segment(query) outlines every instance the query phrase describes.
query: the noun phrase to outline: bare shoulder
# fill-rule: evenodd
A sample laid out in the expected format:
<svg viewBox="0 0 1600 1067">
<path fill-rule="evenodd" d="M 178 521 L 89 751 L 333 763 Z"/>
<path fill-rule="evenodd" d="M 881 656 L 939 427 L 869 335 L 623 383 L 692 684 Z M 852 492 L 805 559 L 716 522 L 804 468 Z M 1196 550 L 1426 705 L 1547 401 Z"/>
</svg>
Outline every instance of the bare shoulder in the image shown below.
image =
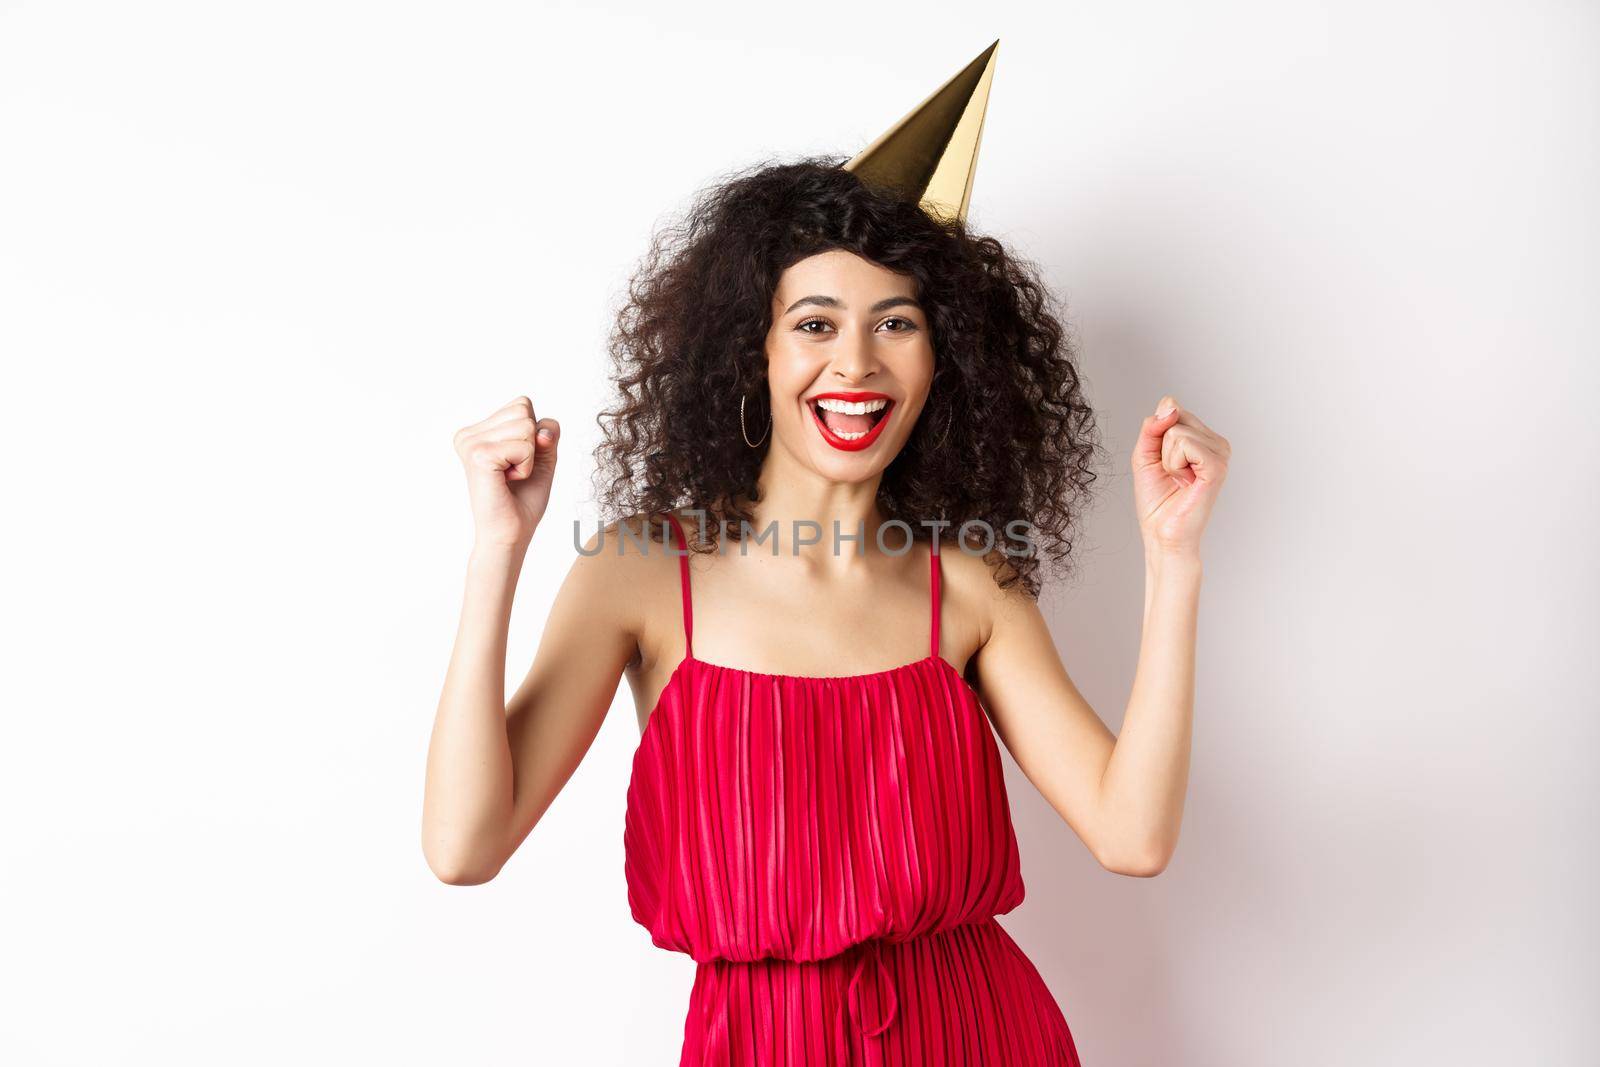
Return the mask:
<svg viewBox="0 0 1600 1067">
<path fill-rule="evenodd" d="M 659 540 L 649 543 L 640 518 L 635 516 L 598 526 L 579 545 L 574 537 L 576 555 L 572 563 L 569 579 L 584 596 L 591 610 L 596 614 L 632 620 L 635 624 L 628 627 L 631 632 L 638 633 L 640 593 L 656 579 L 664 552 Z"/>
<path fill-rule="evenodd" d="M 959 640 L 964 652 L 970 655 L 984 647 L 1004 620 L 1028 609 L 1034 602 L 1019 582 L 1008 589 L 1001 589 L 1000 581 L 1009 571 L 1004 563 L 997 565 L 983 554 L 946 543 L 941 548 L 941 582 L 943 595 L 942 628 L 950 632 L 952 640 Z"/>
<path fill-rule="evenodd" d="M 570 576 L 594 620 L 625 631 L 633 637 L 637 649 L 632 664 L 648 659 L 655 645 L 660 620 L 650 618 L 663 603 L 677 604 L 678 563 L 673 551 L 678 547 L 663 542 L 663 518 L 633 515 L 595 528 L 578 548 Z M 685 531 L 692 534 L 692 526 L 686 523 Z"/>
</svg>

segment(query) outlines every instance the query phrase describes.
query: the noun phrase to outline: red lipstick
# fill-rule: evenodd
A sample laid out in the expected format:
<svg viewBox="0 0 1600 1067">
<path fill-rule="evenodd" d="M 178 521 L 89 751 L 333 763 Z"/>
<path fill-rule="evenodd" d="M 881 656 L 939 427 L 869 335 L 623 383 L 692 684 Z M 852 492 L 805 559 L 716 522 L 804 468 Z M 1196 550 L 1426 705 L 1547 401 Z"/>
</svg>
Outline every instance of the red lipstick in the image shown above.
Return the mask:
<svg viewBox="0 0 1600 1067">
<path fill-rule="evenodd" d="M 806 402 L 823 440 L 840 451 L 860 451 L 872 445 L 886 426 L 895 407 L 895 400 L 879 392 L 826 392 L 807 398 Z M 887 402 L 878 419 L 860 438 L 844 439 L 828 427 L 821 416 L 816 402 L 825 398 L 855 403 L 882 399 Z"/>
</svg>

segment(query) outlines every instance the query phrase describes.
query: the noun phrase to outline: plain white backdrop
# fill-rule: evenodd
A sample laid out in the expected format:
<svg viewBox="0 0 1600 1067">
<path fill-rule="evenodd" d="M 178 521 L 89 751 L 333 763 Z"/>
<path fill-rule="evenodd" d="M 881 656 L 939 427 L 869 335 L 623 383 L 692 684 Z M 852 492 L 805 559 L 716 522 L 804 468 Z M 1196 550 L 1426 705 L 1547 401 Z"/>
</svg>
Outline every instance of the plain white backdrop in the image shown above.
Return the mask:
<svg viewBox="0 0 1600 1067">
<path fill-rule="evenodd" d="M 594 524 L 589 482 L 610 312 L 651 231 L 717 175 L 761 158 L 855 152 L 998 36 L 1001 41 L 971 220 L 1039 263 L 1065 300 L 1111 455 L 1078 580 L 1049 588 L 1044 604 L 1069 672 L 1115 731 L 1132 679 L 1142 605 L 1142 563 L 1125 466 L 1137 424 L 1168 391 L 1233 442 L 1233 468 L 1207 536 L 1192 784 L 1178 855 L 1153 881 L 1106 874 L 1007 760 L 1029 898 L 1001 921 L 1042 969 L 1091 1067 L 1384 1064 L 1593 1064 L 1600 1039 L 1597 826 L 1597 272 L 1600 261 L 1600 13 L 1589 3 L 546 4 L 281 2 L 0 3 L 0 424 L 5 462 L 0 1059 L 13 1064 L 676 1064 L 693 963 L 654 947 L 628 914 L 622 865 L 623 793 L 638 730 L 627 687 L 572 782 L 496 881 L 467 889 L 434 881 L 419 848 L 424 753 L 458 608 L 471 527 L 451 432 L 523 392 L 565 428 L 555 496 L 519 589 L 509 674 L 520 679 L 573 553 L 571 519 Z"/>
</svg>

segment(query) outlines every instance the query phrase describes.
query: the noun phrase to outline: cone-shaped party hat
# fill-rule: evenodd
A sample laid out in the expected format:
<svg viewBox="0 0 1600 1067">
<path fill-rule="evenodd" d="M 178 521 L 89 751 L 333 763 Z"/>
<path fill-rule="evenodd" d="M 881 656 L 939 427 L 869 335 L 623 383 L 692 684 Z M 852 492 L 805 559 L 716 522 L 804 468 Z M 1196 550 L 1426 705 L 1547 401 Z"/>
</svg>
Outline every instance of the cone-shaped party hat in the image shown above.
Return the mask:
<svg viewBox="0 0 1600 1067">
<path fill-rule="evenodd" d="M 998 39 L 966 66 L 842 168 L 856 173 L 868 184 L 884 187 L 916 201 L 932 216 L 965 220 L 968 207 L 995 62 Z"/>
</svg>

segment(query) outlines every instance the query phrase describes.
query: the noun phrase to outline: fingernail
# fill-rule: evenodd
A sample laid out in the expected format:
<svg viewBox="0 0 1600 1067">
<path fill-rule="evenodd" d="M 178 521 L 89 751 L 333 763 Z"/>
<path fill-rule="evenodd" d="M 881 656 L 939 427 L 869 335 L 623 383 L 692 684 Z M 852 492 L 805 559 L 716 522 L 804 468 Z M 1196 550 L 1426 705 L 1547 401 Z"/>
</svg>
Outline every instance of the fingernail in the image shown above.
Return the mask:
<svg viewBox="0 0 1600 1067">
<path fill-rule="evenodd" d="M 553 436 L 552 431 L 548 428 L 540 428 L 537 435 L 539 439 L 549 441 Z"/>
<path fill-rule="evenodd" d="M 1169 401 L 1163 403 L 1156 413 L 1156 418 L 1164 418 L 1171 414 L 1176 409 L 1176 405 Z"/>
</svg>

